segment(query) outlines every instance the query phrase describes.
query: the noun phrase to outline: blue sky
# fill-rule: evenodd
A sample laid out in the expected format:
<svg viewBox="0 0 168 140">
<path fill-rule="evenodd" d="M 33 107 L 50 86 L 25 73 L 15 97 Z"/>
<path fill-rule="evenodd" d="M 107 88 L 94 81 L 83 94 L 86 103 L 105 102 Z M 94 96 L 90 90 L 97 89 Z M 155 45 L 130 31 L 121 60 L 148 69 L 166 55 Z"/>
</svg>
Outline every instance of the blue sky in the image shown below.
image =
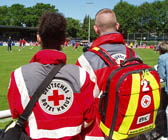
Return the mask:
<svg viewBox="0 0 168 140">
<path fill-rule="evenodd" d="M 55 6 L 59 11 L 59 12 L 63 13 L 65 17 L 71 17 L 75 19 L 77 19 L 81 21 L 84 19 L 85 15 L 87 15 L 89 14 L 93 19 L 97 11 L 103 8 L 108 8 L 112 9 L 120 0 L 0 0 L 0 6 L 1 6 L 5 5 L 10 6 L 13 4 L 17 3 L 25 5 L 25 7 L 28 7 L 36 5 L 36 3 L 43 3 L 48 4 L 55 5 Z M 145 2 L 149 2 L 150 3 L 155 1 L 157 0 L 124 0 L 122 1 L 126 1 L 131 4 L 136 5 L 140 5 Z M 93 4 L 88 4 L 88 3 L 92 3 Z"/>
</svg>

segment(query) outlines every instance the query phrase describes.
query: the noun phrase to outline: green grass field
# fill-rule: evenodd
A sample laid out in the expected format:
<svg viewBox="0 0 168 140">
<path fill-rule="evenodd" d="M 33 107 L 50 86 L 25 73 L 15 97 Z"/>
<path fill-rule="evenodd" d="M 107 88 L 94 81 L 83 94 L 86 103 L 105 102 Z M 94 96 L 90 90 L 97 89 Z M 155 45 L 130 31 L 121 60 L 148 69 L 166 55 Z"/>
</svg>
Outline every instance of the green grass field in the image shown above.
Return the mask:
<svg viewBox="0 0 168 140">
<path fill-rule="evenodd" d="M 40 48 L 38 47 L 34 47 L 33 49 L 29 49 L 32 47 L 26 47 L 24 48 L 20 51 L 18 51 L 18 47 L 14 47 L 12 48 L 12 52 L 8 52 L 7 49 L 7 47 L 0 47 L 0 88 L 0 110 L 8 109 L 9 108 L 7 100 L 7 93 L 8 85 L 10 78 L 10 73 L 15 69 L 21 66 L 21 65 L 29 63 L 30 60 L 36 51 L 37 52 Z M 145 61 L 143 62 L 150 65 L 151 66 L 155 66 L 153 65 L 157 64 L 159 54 L 150 49 L 135 49 L 136 53 Z M 82 51 L 82 47 L 80 47 L 76 50 L 72 50 L 72 47 L 66 47 L 68 48 L 64 48 L 63 51 L 67 56 L 67 63 L 72 64 L 74 64 L 75 63 L 77 58 L 81 55 Z"/>
<path fill-rule="evenodd" d="M 7 47 L 0 47 L 0 89 L 0 110 L 10 109 L 9 108 L 7 98 L 7 94 L 8 86 L 10 78 L 10 73 L 15 69 L 21 66 L 21 65 L 29 63 L 30 60 L 35 53 L 36 52 L 41 48 L 39 47 L 34 47 L 33 49 L 29 49 L 32 47 L 26 47 L 20 51 L 18 51 L 18 47 L 14 47 L 12 48 L 12 52 L 8 52 L 7 49 Z M 144 63 L 148 64 L 151 66 L 153 66 L 157 64 L 159 54 L 150 49 L 135 49 L 136 53 L 143 59 Z M 80 47 L 76 50 L 72 50 L 72 47 L 66 47 L 68 48 L 63 48 L 63 52 L 67 55 L 67 63 L 70 64 L 74 64 L 79 56 L 82 54 L 82 48 L 84 47 Z M 0 121 L 0 129 L 5 127 L 5 126 L 10 120 L 10 118 L 7 118 L 7 119 Z"/>
</svg>

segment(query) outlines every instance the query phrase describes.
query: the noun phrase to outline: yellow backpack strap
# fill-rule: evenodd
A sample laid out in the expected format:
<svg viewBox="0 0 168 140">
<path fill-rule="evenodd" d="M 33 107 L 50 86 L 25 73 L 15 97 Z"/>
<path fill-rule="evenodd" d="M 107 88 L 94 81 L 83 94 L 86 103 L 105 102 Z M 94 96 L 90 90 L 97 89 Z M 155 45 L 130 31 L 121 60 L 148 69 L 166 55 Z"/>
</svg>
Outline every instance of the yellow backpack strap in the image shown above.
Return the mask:
<svg viewBox="0 0 168 140">
<path fill-rule="evenodd" d="M 130 114 L 135 115 L 137 108 L 138 108 L 139 94 L 133 94 L 136 93 L 140 93 L 140 74 L 138 73 L 136 74 L 132 74 L 132 83 L 131 94 L 129 102 L 127 109 L 125 116 L 126 114 L 126 116 Z M 129 128 L 130 128 L 134 118 L 132 117 L 125 117 L 119 129 L 119 132 L 124 133 L 128 132 Z"/>
</svg>

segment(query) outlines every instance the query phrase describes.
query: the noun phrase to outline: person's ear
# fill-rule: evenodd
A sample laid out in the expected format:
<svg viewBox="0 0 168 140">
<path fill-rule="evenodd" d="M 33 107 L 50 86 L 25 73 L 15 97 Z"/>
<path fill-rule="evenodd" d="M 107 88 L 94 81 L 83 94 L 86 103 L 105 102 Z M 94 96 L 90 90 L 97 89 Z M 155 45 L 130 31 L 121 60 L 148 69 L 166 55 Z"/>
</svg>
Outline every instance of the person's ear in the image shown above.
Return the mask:
<svg viewBox="0 0 168 140">
<path fill-rule="evenodd" d="M 99 35 L 100 33 L 98 26 L 94 25 L 94 28 L 93 26 L 95 33 Z"/>
<path fill-rule="evenodd" d="M 116 26 L 116 30 L 119 30 L 120 25 L 117 21 Z"/>
<path fill-rule="evenodd" d="M 37 34 L 37 40 L 41 45 L 41 38 L 39 34 Z"/>
</svg>

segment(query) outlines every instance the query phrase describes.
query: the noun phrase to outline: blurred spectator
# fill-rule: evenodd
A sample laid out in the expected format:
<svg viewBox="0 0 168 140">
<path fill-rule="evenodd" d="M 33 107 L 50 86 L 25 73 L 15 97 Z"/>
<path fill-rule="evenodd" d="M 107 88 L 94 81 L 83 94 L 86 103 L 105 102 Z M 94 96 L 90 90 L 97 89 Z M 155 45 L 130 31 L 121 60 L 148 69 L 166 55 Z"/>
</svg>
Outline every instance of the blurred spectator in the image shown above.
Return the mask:
<svg viewBox="0 0 168 140">
<path fill-rule="evenodd" d="M 76 50 L 78 48 L 79 44 L 78 42 L 75 42 L 75 44 L 73 48 L 73 51 L 75 49 Z"/>
<path fill-rule="evenodd" d="M 168 60 L 167 62 L 168 58 L 168 42 L 163 42 L 159 44 L 159 51 L 160 55 L 158 61 L 158 66 L 157 70 L 161 79 L 164 81 L 165 81 L 165 92 L 161 93 L 164 94 L 167 96 L 168 96 Z M 168 140 L 168 127 L 167 129 L 167 134 L 160 140 Z M 167 126 L 168 126 L 168 105 L 166 108 L 166 112 Z"/>
<path fill-rule="evenodd" d="M 73 40 L 71 41 L 73 48 L 75 45 L 75 40 Z"/>
<path fill-rule="evenodd" d="M 12 40 L 10 36 L 9 37 L 8 41 L 7 39 L 8 47 L 8 52 L 11 51 L 12 51 L 12 46 L 11 48 L 12 44 Z"/>
<path fill-rule="evenodd" d="M 22 41 L 23 47 L 25 47 L 26 43 L 26 41 L 24 39 L 24 37 Z"/>
</svg>

